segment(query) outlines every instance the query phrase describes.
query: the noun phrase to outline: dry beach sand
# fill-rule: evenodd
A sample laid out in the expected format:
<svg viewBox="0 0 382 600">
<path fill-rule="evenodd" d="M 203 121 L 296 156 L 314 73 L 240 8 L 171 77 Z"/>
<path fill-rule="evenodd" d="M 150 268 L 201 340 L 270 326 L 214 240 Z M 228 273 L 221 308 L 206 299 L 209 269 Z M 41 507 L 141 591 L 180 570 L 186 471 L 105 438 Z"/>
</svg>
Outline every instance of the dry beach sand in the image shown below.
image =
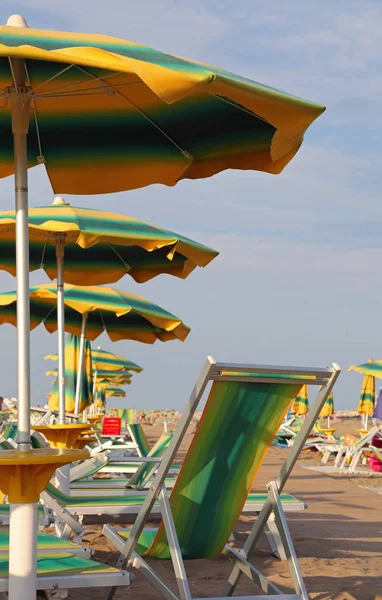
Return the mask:
<svg viewBox="0 0 382 600">
<path fill-rule="evenodd" d="M 298 513 L 288 513 L 287 518 L 307 589 L 311 598 L 322 600 L 382 600 L 382 495 L 360 488 L 359 484 L 382 489 L 382 477 L 348 476 L 340 475 L 330 476 L 301 468 L 305 465 L 319 464 L 319 458 L 311 452 L 304 452 L 294 470 L 286 489 L 308 505 L 308 510 Z M 192 594 L 197 597 L 211 597 L 220 595 L 227 577 L 231 570 L 229 561 L 222 557 L 210 561 L 202 560 L 185 562 Z M 294 592 L 286 563 L 269 556 L 267 542 L 263 539 L 250 558 L 271 580 L 288 593 Z M 95 524 L 86 524 L 84 543 L 93 547 L 96 558 L 114 566 L 118 555 L 102 535 L 102 523 L 106 522 L 125 525 L 133 520 L 99 518 Z M 266 484 L 277 472 L 287 451 L 272 447 L 254 485 L 254 491 L 263 492 Z M 136 580 L 128 590 L 119 589 L 115 596 L 116 600 L 128 597 L 145 600 L 153 600 L 161 597 L 138 573 Z M 246 515 L 239 520 L 235 532 L 238 546 L 242 544 L 254 521 L 254 517 Z M 70 598 L 86 600 L 100 600 L 103 592 L 94 588 L 70 593 Z M 170 561 L 156 561 L 155 567 L 176 589 Z M 247 579 L 243 576 L 235 594 L 251 595 L 260 591 Z M 359 428 L 359 420 L 345 420 L 336 424 L 338 435 Z M 145 428 L 149 439 L 155 440 L 161 431 L 159 425 Z M 189 433 L 182 446 L 179 458 L 181 459 L 192 437 Z M 159 521 L 152 519 L 149 524 L 154 527 Z"/>
</svg>

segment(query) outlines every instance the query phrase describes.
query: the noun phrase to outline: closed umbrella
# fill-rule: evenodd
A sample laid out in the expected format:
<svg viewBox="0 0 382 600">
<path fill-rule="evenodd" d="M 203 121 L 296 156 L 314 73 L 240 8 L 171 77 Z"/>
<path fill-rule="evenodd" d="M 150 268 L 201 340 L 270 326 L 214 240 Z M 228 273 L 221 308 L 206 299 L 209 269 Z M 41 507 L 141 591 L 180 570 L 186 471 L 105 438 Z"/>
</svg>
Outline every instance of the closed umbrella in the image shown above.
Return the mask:
<svg viewBox="0 0 382 600">
<path fill-rule="evenodd" d="M 80 347 L 80 339 L 72 334 L 70 334 L 67 339 L 65 346 L 65 376 L 66 382 L 65 393 L 66 397 L 65 402 L 67 412 L 74 413 L 75 409 L 77 390 L 80 377 L 83 383 L 80 387 L 78 409 L 77 414 L 82 411 L 93 403 L 93 378 L 92 359 L 89 340 L 85 340 L 84 356 L 85 357 L 81 373 L 77 372 Z M 49 407 L 57 411 L 59 404 L 57 378 L 52 388 L 52 392 L 48 402 Z M 57 376 L 58 372 L 53 370 L 48 373 Z"/>
<path fill-rule="evenodd" d="M 303 385 L 299 393 L 296 397 L 291 410 L 292 413 L 300 415 L 307 415 L 309 408 L 308 393 L 308 389 L 307 385 Z"/>
<path fill-rule="evenodd" d="M 364 421 L 363 426 L 366 431 L 368 427 L 368 417 L 373 415 L 375 407 L 375 377 L 371 375 L 365 375 L 363 380 L 360 398 L 357 410 L 358 413 L 363 416 Z"/>
<path fill-rule="evenodd" d="M 375 408 L 375 378 L 377 377 L 382 378 L 382 362 L 380 361 L 369 360 L 369 362 L 358 365 L 353 365 L 349 367 L 348 371 L 353 370 L 364 374 L 362 385 L 360 398 L 357 411 L 362 416 L 364 429 L 367 430 L 368 426 L 368 420 L 369 416 L 372 416 Z"/>
<path fill-rule="evenodd" d="M 322 417 L 326 417 L 327 419 L 327 424 L 328 430 L 330 427 L 330 418 L 334 413 L 334 405 L 333 392 L 330 392 L 324 405 L 322 409 L 321 408 L 320 416 Z"/>
</svg>

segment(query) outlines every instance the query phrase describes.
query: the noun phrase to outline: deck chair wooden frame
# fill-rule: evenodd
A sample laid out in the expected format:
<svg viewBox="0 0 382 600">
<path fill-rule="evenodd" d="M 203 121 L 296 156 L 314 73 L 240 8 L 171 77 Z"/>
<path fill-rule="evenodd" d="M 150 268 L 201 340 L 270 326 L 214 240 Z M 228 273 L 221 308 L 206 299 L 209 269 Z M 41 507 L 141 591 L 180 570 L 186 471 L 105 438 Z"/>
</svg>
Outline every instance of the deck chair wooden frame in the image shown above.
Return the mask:
<svg viewBox="0 0 382 600">
<path fill-rule="evenodd" d="M 104 534 L 121 552 L 116 566 L 123 569 L 128 563 L 137 568 L 161 595 L 170 600 L 192 600 L 191 594 L 169 499 L 164 484 L 169 467 L 174 459 L 197 407 L 203 396 L 209 382 L 224 381 L 275 383 L 275 375 L 278 383 L 291 383 L 291 375 L 297 384 L 306 384 L 320 386 L 315 401 L 276 479 L 268 484 L 268 497 L 242 549 L 238 551 L 226 544 L 223 550 L 234 566 L 221 597 L 232 596 L 240 577 L 244 573 L 264 591 L 265 596 L 241 596 L 242 600 L 281 597 L 285 600 L 309 600 L 302 577 L 280 499 L 280 494 L 285 485 L 308 436 L 341 370 L 337 364 L 325 369 L 218 363 L 212 357 L 208 357 L 183 413 L 170 445 L 163 458 L 150 490 L 126 541 L 110 526 L 104 526 Z M 255 546 L 271 515 L 273 516 L 288 563 L 295 590 L 295 594 L 285 594 L 248 561 L 248 555 Z M 178 593 L 175 593 L 150 565 L 135 550 L 136 546 L 156 500 L 159 501 L 170 554 L 178 586 Z M 116 588 L 109 588 L 104 595 L 104 600 L 112 600 Z"/>
</svg>

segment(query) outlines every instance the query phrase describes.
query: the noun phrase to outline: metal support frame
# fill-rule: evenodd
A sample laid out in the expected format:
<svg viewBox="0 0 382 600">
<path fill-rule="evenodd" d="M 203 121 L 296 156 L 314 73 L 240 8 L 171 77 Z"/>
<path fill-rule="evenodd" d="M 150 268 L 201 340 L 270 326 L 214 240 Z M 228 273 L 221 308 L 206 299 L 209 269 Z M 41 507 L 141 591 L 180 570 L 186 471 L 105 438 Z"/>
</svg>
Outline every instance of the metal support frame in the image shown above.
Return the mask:
<svg viewBox="0 0 382 600">
<path fill-rule="evenodd" d="M 59 413 L 59 424 L 65 424 L 65 316 L 64 293 L 64 252 L 65 234 L 61 233 L 55 233 L 56 245 L 57 279 L 57 326 L 58 348 L 58 377 L 57 381 L 58 389 Z"/>
<path fill-rule="evenodd" d="M 228 381 L 268 382 L 274 383 L 275 379 L 266 375 L 278 375 L 277 383 L 290 383 L 289 375 L 295 375 L 294 383 L 300 384 L 320 385 L 316 399 L 275 481 L 271 482 L 268 487 L 268 497 L 242 550 L 238 552 L 227 546 L 223 551 L 234 563 L 234 567 L 225 587 L 223 597 L 232 595 L 243 571 L 259 584 L 266 593 L 273 591 L 276 595 L 295 600 L 309 600 L 302 579 L 293 545 L 279 496 L 286 483 L 309 434 L 341 370 L 337 363 L 326 369 L 313 369 L 294 367 L 272 367 L 261 365 L 249 365 L 217 363 L 209 356 L 187 404 L 169 447 L 164 454 L 158 471 L 127 540 L 116 546 L 121 553 L 117 563 L 117 568 L 124 568 L 129 562 L 141 570 L 166 599 L 174 600 L 174 593 L 134 550 L 157 497 L 166 515 L 162 517 L 168 540 L 173 564 L 177 579 L 180 595 L 175 597 L 182 600 L 190 600 L 189 588 L 183 586 L 183 577 L 185 573 L 182 556 L 177 551 L 179 544 L 173 520 L 167 517 L 171 507 L 166 504 L 166 493 L 163 488 L 165 478 L 209 381 L 221 380 Z M 261 533 L 265 528 L 272 512 L 275 516 L 275 522 L 283 549 L 291 571 L 296 591 L 294 595 L 285 595 L 246 560 L 249 553 L 255 545 Z M 104 600 L 112 600 L 116 589 L 112 588 L 105 590 Z M 116 535 L 107 525 L 103 530 L 107 537 Z M 248 376 L 225 375 L 226 372 L 252 373 Z"/>
</svg>

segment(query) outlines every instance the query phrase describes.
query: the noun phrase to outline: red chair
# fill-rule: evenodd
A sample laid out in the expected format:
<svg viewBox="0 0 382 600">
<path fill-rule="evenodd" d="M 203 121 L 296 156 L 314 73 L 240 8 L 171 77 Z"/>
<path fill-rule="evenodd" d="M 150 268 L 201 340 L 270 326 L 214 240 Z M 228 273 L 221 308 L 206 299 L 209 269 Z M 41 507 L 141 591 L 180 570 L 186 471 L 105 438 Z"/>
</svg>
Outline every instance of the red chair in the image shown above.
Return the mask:
<svg viewBox="0 0 382 600">
<path fill-rule="evenodd" d="M 104 417 L 102 423 L 101 436 L 113 437 L 117 437 L 121 436 L 122 426 L 122 421 L 120 418 L 108 417 Z"/>
</svg>

